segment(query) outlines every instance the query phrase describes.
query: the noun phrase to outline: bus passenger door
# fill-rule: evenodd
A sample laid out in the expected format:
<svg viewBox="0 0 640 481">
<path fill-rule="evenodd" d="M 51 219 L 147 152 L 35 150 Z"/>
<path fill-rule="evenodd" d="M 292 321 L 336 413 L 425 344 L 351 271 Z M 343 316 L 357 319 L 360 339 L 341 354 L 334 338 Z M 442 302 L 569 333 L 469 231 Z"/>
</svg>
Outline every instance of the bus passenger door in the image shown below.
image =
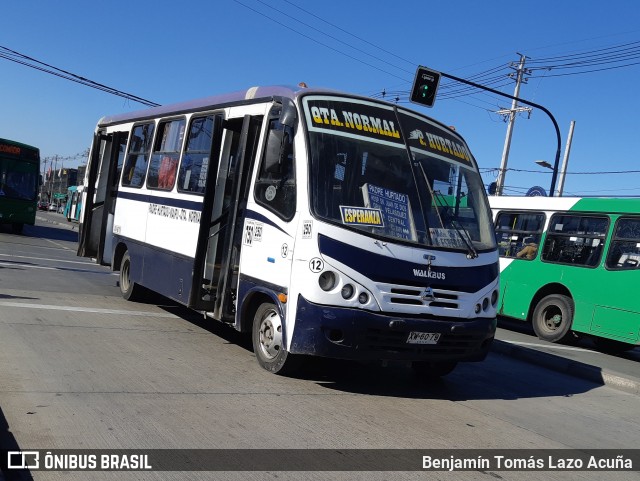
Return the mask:
<svg viewBox="0 0 640 481">
<path fill-rule="evenodd" d="M 228 322 L 235 322 L 235 300 L 241 243 L 241 235 L 245 217 L 247 189 L 255 157 L 262 120 L 262 116 L 245 116 L 244 118 L 228 119 L 224 122 L 224 139 L 221 147 L 220 162 L 217 172 L 212 170 L 208 172 L 207 182 L 194 268 L 194 277 L 189 306 L 195 309 L 213 313 L 214 318 Z"/>
<path fill-rule="evenodd" d="M 88 168 L 88 181 L 85 186 L 83 214 L 79 236 L 78 255 L 85 257 L 95 257 L 98 264 L 111 263 L 111 250 L 113 215 L 117 196 L 117 186 L 125 152 L 128 132 L 116 132 L 111 134 L 98 133 L 94 138 L 93 146 Z"/>
</svg>

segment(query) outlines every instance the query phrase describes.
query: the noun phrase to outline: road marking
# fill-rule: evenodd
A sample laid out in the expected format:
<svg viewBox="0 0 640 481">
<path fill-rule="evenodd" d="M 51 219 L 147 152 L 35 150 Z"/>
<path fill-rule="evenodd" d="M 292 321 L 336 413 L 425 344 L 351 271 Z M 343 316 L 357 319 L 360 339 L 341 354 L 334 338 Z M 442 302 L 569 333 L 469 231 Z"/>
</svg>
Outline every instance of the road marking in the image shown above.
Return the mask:
<svg viewBox="0 0 640 481">
<path fill-rule="evenodd" d="M 40 237 L 40 238 L 49 242 L 63 249 L 68 250 L 72 250 L 72 249 L 67 247 L 63 245 L 46 238 L 42 237 Z"/>
<path fill-rule="evenodd" d="M 518 341 L 502 340 L 505 342 L 518 345 L 552 349 L 574 351 L 595 353 L 598 354 L 603 354 L 598 351 L 594 351 L 587 349 L 566 346 L 541 344 L 535 343 L 520 342 Z"/>
<path fill-rule="evenodd" d="M 6 254 L 0 253 L 0 256 L 19 258 L 27 259 L 40 260 L 56 262 L 60 262 L 80 264 L 89 265 L 95 265 L 95 263 L 79 261 L 66 260 L 51 258 L 46 258 L 27 256 L 16 255 L 10 254 Z"/>
<path fill-rule="evenodd" d="M 67 311 L 106 314 L 116 314 L 134 316 L 144 316 L 170 318 L 177 318 L 178 316 L 168 313 L 162 312 L 140 311 L 123 310 L 113 309 L 93 308 L 74 306 L 64 306 L 40 304 L 23 303 L 13 302 L 0 302 L 0 307 L 11 307 L 33 309 L 41 309 Z"/>
<path fill-rule="evenodd" d="M 40 266 L 30 265 L 26 263 L 16 262 L 17 263 L 4 262 L 0 262 L 0 266 L 19 268 L 28 268 L 50 270 L 59 270 L 66 271 L 83 272 L 95 274 L 119 276 L 119 272 L 111 272 L 95 270 L 83 269 L 67 267 L 58 267 Z"/>
</svg>

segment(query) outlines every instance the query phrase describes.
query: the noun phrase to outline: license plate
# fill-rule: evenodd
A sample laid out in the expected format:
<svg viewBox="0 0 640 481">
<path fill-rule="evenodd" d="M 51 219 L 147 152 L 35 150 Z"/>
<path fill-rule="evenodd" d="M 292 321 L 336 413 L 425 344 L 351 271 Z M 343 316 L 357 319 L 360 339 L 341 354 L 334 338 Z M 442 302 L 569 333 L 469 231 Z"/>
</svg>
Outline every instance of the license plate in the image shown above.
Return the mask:
<svg viewBox="0 0 640 481">
<path fill-rule="evenodd" d="M 440 333 L 413 332 L 410 333 L 406 342 L 410 344 L 437 344 L 440 337 Z"/>
</svg>

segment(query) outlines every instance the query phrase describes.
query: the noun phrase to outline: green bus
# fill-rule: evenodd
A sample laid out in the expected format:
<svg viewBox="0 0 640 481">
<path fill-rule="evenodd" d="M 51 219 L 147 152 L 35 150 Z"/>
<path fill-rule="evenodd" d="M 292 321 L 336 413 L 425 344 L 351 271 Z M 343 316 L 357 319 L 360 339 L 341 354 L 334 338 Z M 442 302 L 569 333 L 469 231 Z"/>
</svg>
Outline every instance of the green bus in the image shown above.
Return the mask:
<svg viewBox="0 0 640 481">
<path fill-rule="evenodd" d="M 546 341 L 557 342 L 584 335 L 590 336 L 599 349 L 610 352 L 619 352 L 631 349 L 640 344 L 640 297 L 635 289 L 640 283 L 640 198 L 517 197 L 505 196 L 489 196 L 500 255 L 500 295 L 498 305 L 498 315 L 530 322 L 537 336 Z"/>
<path fill-rule="evenodd" d="M 0 223 L 11 224 L 14 233 L 21 233 L 24 224 L 34 225 L 37 207 L 37 199 L 39 183 L 40 157 L 39 149 L 25 144 L 0 138 Z"/>
</svg>

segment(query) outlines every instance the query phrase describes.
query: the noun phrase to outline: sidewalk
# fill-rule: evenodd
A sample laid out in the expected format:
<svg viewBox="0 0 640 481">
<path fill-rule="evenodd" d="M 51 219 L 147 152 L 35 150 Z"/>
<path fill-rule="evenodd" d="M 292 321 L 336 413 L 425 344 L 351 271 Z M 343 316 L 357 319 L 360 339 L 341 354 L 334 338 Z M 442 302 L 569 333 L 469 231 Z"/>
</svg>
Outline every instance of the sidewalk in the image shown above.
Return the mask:
<svg viewBox="0 0 640 481">
<path fill-rule="evenodd" d="M 575 346 L 548 343 L 540 340 L 531 335 L 502 328 L 499 328 L 492 346 L 492 351 L 563 373 L 640 396 L 640 351 L 638 347 L 631 351 L 618 355 L 607 354 L 591 349 L 588 341 L 582 342 Z"/>
</svg>

